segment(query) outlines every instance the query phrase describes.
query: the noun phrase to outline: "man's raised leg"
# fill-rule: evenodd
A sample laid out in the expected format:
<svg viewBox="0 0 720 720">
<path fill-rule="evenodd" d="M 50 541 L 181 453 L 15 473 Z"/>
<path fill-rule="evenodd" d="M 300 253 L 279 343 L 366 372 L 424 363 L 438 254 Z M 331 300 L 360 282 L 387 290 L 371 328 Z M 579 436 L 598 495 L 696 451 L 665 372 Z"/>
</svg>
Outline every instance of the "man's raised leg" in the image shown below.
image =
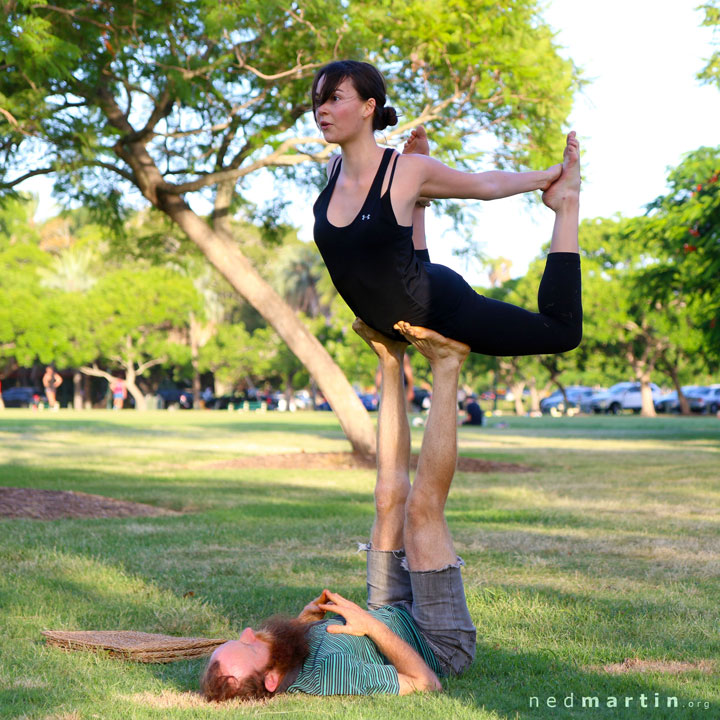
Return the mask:
<svg viewBox="0 0 720 720">
<path fill-rule="evenodd" d="M 433 392 L 431 408 L 423 439 L 417 473 L 406 503 L 405 528 L 405 547 L 411 585 L 413 618 L 437 656 L 445 673 L 459 674 L 468 667 L 475 655 L 476 631 L 468 609 L 460 567 L 464 563 L 457 557 L 445 517 L 444 508 L 456 466 L 457 454 L 457 389 L 460 369 L 469 351 L 469 346 L 446 338 L 433 331 L 400 322 L 395 326 L 430 362 L 433 373 Z"/>
<path fill-rule="evenodd" d="M 455 471 L 457 458 L 457 391 L 460 369 L 470 349 L 467 345 L 444 337 L 431 330 L 412 326 L 404 321 L 395 326 L 430 362 L 433 375 L 433 396 L 428 421 L 425 429 L 416 477 L 406 503 L 404 544 L 410 571 L 424 571 L 437 570 L 457 563 L 457 557 L 445 517 L 444 508 Z"/>
<path fill-rule="evenodd" d="M 381 386 L 381 397 L 378 420 L 377 455 L 377 478 L 375 490 L 375 518 L 371 535 L 372 549 L 380 551 L 395 551 L 403 549 L 403 532 L 406 500 L 410 491 L 409 470 L 410 446 L 410 432 L 406 409 L 403 364 L 407 343 L 390 339 L 368 326 L 361 319 L 356 319 L 352 327 L 370 346 L 379 358 L 382 377 Z"/>
</svg>

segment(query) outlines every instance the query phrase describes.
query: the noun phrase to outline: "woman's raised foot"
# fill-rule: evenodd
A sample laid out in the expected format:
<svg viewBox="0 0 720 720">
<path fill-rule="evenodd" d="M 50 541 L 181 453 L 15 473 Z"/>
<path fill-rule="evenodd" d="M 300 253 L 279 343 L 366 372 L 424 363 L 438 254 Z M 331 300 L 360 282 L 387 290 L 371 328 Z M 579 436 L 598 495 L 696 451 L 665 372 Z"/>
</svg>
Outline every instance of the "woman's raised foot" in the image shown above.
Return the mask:
<svg viewBox="0 0 720 720">
<path fill-rule="evenodd" d="M 429 155 L 430 153 L 428 137 L 425 129 L 423 125 L 419 125 L 418 127 L 412 130 L 410 136 L 403 146 L 403 154 L 414 154 Z"/>
<path fill-rule="evenodd" d="M 556 212 L 562 209 L 565 205 L 578 203 L 581 182 L 580 165 L 580 147 L 574 130 L 568 134 L 563 157 L 562 171 L 559 178 L 543 193 L 542 198 L 545 205 Z"/>
</svg>

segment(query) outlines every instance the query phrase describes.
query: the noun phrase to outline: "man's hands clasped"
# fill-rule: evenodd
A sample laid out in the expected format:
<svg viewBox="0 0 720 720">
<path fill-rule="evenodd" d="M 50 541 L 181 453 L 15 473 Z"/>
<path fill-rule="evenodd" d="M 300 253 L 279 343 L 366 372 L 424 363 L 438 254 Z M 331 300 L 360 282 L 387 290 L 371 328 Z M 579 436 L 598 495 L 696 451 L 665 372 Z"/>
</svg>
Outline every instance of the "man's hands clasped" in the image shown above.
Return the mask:
<svg viewBox="0 0 720 720">
<path fill-rule="evenodd" d="M 332 612 L 341 616 L 345 619 L 345 624 L 332 624 L 327 627 L 327 632 L 337 634 L 348 634 L 358 636 L 370 635 L 374 626 L 379 622 L 369 612 L 353 602 L 336 593 L 324 590 L 328 602 L 319 603 L 319 608 L 326 612 Z"/>
<path fill-rule="evenodd" d="M 322 620 L 325 618 L 326 611 L 320 608 L 320 605 L 326 603 L 328 600 L 327 590 L 323 590 L 323 592 L 316 598 L 306 605 L 298 616 L 298 619 L 302 622 L 310 623 Z"/>
<path fill-rule="evenodd" d="M 327 612 L 332 612 L 344 618 L 345 624 L 332 624 L 327 627 L 327 632 L 338 634 L 348 634 L 358 636 L 369 635 L 373 627 L 378 621 L 366 610 L 355 603 L 340 595 L 324 589 L 322 593 L 305 606 L 297 618 L 301 621 L 309 623 L 323 620 Z"/>
</svg>

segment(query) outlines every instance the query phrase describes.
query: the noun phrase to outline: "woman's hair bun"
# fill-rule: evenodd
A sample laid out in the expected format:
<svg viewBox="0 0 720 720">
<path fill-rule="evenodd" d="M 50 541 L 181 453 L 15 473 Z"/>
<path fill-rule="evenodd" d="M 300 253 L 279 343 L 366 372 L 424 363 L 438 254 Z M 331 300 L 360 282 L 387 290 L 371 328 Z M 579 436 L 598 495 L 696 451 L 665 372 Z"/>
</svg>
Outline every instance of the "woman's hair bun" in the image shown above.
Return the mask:
<svg viewBox="0 0 720 720">
<path fill-rule="evenodd" d="M 396 109 L 391 106 L 387 106 L 382 109 L 382 120 L 384 124 L 384 127 L 397 125 L 398 120 Z M 383 127 L 378 129 L 384 129 Z"/>
</svg>

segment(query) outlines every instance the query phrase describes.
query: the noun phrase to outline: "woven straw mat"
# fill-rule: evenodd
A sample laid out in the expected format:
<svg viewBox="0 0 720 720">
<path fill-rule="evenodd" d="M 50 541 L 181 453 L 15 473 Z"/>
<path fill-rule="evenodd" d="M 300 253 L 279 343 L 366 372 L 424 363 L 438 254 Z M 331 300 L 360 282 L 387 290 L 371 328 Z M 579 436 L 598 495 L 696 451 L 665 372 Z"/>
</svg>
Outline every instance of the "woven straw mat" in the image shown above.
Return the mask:
<svg viewBox="0 0 720 720">
<path fill-rule="evenodd" d="M 214 649 L 226 641 L 222 639 L 179 637 L 134 631 L 53 631 L 47 630 L 42 632 L 48 644 L 70 650 L 104 651 L 115 657 L 138 662 L 155 663 L 166 663 L 210 655 Z"/>
</svg>

